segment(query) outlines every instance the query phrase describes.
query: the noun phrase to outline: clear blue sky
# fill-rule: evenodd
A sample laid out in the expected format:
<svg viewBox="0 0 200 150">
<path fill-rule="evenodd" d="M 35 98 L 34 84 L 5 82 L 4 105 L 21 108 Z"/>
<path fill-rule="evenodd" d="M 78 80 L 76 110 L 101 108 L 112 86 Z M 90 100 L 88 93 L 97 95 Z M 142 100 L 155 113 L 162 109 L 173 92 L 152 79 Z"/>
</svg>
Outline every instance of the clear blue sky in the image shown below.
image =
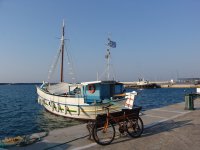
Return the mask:
<svg viewBox="0 0 200 150">
<path fill-rule="evenodd" d="M 178 77 L 200 77 L 200 0 L 15 0 L 0 0 L 0 82 L 40 82 L 47 80 L 48 72 L 59 47 L 60 42 L 59 38 L 61 33 L 62 20 L 64 17 L 66 24 L 66 38 L 70 40 L 70 52 L 73 58 L 78 81 L 88 81 L 95 80 L 97 72 L 103 72 L 105 65 L 106 40 L 109 32 L 111 33 L 112 39 L 117 42 L 117 48 L 111 50 L 112 56 L 112 62 L 116 74 L 117 80 L 124 81 L 130 81 L 137 80 L 139 76 L 149 80 L 166 80 L 175 79 Z"/>
</svg>

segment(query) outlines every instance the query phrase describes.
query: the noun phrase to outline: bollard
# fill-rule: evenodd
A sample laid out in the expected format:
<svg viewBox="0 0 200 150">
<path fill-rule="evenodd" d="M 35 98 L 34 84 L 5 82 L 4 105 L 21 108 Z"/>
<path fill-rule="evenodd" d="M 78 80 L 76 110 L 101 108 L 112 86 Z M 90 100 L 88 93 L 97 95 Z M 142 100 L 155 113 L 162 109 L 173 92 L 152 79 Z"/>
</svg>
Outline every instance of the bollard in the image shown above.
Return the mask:
<svg viewBox="0 0 200 150">
<path fill-rule="evenodd" d="M 194 110 L 194 95 L 192 94 L 187 94 L 189 95 L 185 95 L 185 110 Z"/>
</svg>

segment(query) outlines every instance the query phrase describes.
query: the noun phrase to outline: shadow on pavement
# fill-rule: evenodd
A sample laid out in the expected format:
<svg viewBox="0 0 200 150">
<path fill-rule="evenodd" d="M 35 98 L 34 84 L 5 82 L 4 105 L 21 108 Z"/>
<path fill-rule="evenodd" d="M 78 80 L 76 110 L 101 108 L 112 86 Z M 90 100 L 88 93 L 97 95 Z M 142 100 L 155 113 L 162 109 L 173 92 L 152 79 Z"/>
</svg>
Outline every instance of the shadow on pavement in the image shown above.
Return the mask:
<svg viewBox="0 0 200 150">
<path fill-rule="evenodd" d="M 168 120 L 170 121 L 163 122 L 148 128 L 145 128 L 143 133 L 140 138 L 141 138 L 145 137 L 150 136 L 164 132 L 166 132 L 167 130 L 167 132 L 171 131 L 176 128 L 181 128 L 181 127 L 193 125 L 192 123 L 189 123 L 193 120 L 178 121 Z M 132 140 L 136 140 L 137 138 L 132 138 L 127 135 L 127 136 L 122 139 L 123 138 L 116 140 L 115 140 L 110 144 L 115 144 L 123 142 Z"/>
<path fill-rule="evenodd" d="M 141 137 L 152 136 L 150 135 L 158 134 L 163 132 L 170 131 L 176 128 L 180 128 L 185 126 L 189 126 L 193 124 L 189 122 L 193 121 L 192 120 L 188 120 L 180 121 L 168 120 L 170 121 L 163 122 L 153 126 L 146 129 L 144 129 L 144 131 Z"/>
</svg>

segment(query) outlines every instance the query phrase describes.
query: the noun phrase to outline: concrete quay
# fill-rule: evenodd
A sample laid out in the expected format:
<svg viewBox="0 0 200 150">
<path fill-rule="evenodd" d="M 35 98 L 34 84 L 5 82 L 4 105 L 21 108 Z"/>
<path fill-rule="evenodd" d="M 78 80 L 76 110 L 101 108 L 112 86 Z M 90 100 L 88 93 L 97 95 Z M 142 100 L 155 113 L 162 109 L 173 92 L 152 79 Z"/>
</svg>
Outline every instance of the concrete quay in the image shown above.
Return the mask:
<svg viewBox="0 0 200 150">
<path fill-rule="evenodd" d="M 31 145 L 23 147 L 13 147 L 8 149 L 15 150 L 80 150 L 84 149 L 91 150 L 110 150 L 112 149 L 119 150 L 123 149 L 128 150 L 170 150 L 177 150 L 175 149 L 188 150 L 190 149 L 195 150 L 200 150 L 200 99 L 195 99 L 194 104 L 195 110 L 184 110 L 185 106 L 185 102 L 175 104 L 160 108 L 144 111 L 141 117 L 144 123 L 145 127 L 144 132 L 140 138 L 132 138 L 127 135 L 120 136 L 117 132 L 116 138 L 111 144 L 106 146 L 102 146 L 97 144 L 93 141 L 88 139 L 88 132 L 85 124 L 83 124 L 66 128 L 58 129 L 51 131 L 48 136 L 44 138 L 40 141 Z M 118 127 L 116 125 L 116 131 L 118 131 Z"/>
</svg>

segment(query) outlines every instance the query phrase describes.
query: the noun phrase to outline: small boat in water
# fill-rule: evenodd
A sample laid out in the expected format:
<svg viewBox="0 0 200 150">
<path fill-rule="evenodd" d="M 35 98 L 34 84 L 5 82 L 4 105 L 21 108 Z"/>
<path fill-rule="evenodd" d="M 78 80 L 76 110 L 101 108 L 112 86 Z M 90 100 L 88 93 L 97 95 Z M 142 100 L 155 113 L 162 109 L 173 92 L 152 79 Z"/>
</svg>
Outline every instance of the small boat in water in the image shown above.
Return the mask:
<svg viewBox="0 0 200 150">
<path fill-rule="evenodd" d="M 105 111 L 102 106 L 112 103 L 112 107 L 111 105 L 110 110 L 112 112 L 120 111 L 123 108 L 132 109 L 134 101 L 134 99 L 137 94 L 135 91 L 129 92 L 125 92 L 124 86 L 122 83 L 111 80 L 100 81 L 96 81 L 77 83 L 68 83 L 63 81 L 63 76 L 64 44 L 64 22 L 63 22 L 60 52 L 61 56 L 61 66 L 60 83 L 52 84 L 45 82 L 39 87 L 37 87 L 38 100 L 39 104 L 43 105 L 45 109 L 54 114 L 66 117 L 78 119 L 91 120 L 95 119 L 98 114 L 105 113 Z M 116 43 L 108 39 L 108 47 L 115 47 L 116 47 Z M 107 66 L 109 69 L 110 56 L 110 52 L 108 48 L 106 58 L 108 63 Z M 108 75 L 109 78 L 109 72 Z"/>
<path fill-rule="evenodd" d="M 141 79 L 140 77 L 139 80 L 136 84 L 136 87 L 141 89 L 150 88 L 160 88 L 160 86 L 158 84 L 154 83 L 150 83 L 148 80 L 144 80 L 144 78 Z"/>
<path fill-rule="evenodd" d="M 161 86 L 155 83 L 151 83 L 147 80 L 144 80 L 144 78 L 139 78 L 139 81 L 133 84 L 132 84 L 125 86 L 129 88 L 144 89 L 148 89 L 157 88 L 161 88 Z"/>
</svg>

